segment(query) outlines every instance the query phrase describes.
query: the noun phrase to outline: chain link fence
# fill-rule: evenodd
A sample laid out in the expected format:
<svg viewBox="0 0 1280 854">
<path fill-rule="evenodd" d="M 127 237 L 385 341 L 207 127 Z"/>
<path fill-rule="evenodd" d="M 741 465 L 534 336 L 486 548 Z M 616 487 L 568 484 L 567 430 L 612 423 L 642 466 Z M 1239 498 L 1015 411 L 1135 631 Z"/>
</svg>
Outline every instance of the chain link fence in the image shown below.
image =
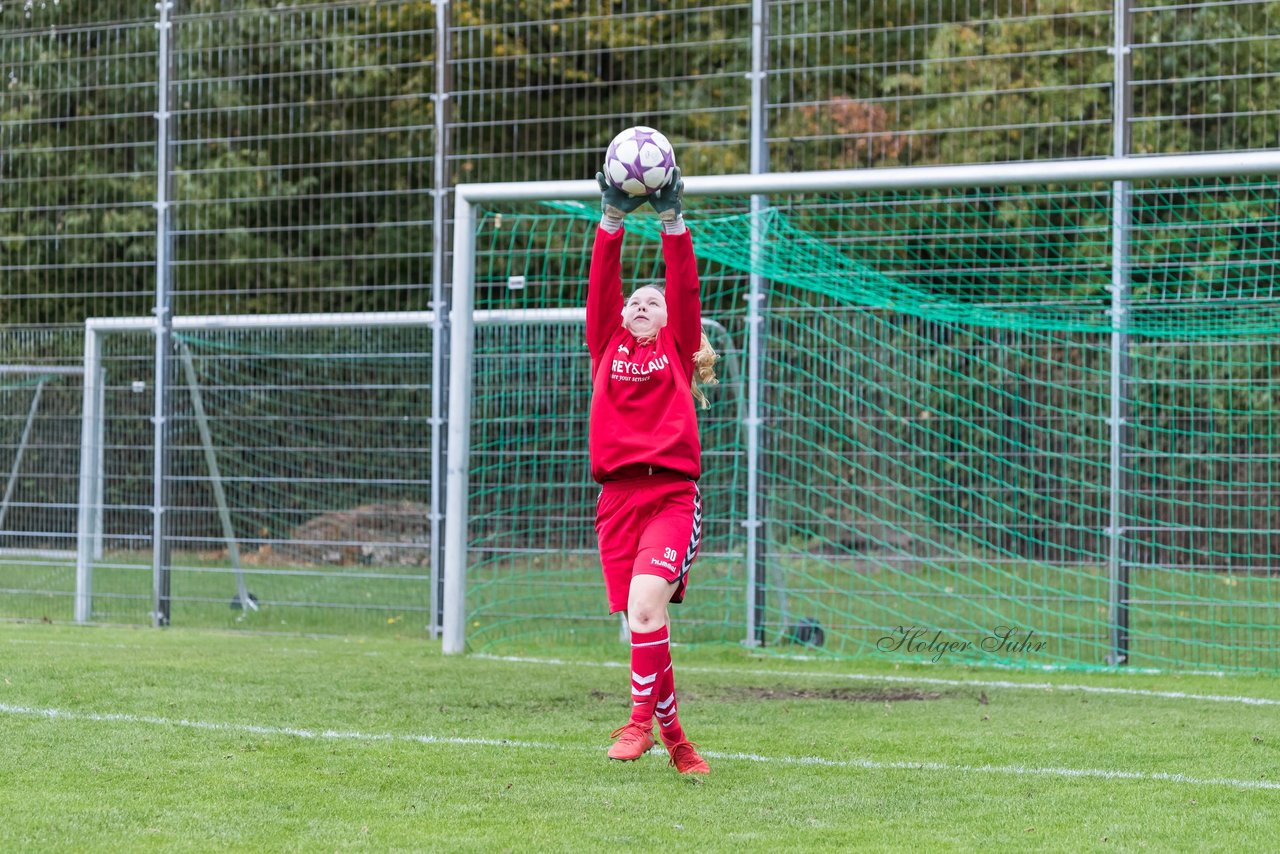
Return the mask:
<svg viewBox="0 0 1280 854">
<path fill-rule="evenodd" d="M 231 576 L 273 593 L 280 626 L 331 629 L 432 625 L 431 525 L 402 522 L 354 534 L 362 515 L 439 516 L 438 424 L 450 187 L 466 182 L 588 178 L 613 134 L 632 123 L 658 126 L 673 140 L 690 175 L 750 172 L 753 126 L 760 128 L 770 171 L 979 163 L 1154 154 L 1267 149 L 1280 143 L 1280 88 L 1272 61 L 1280 36 L 1275 4 L 1251 2 L 1138 6 L 1123 2 L 902 2 L 615 0 L 607 3 L 489 2 L 174 0 L 163 7 L 122 0 L 0 2 L 0 368 L 0 476 L 7 476 L 0 531 L 0 615 L 68 619 L 74 610 L 77 511 L 88 500 L 100 518 L 92 562 L 103 568 L 99 619 L 152 622 L 156 562 L 184 566 L 167 597 L 183 603 L 183 619 L 219 623 L 249 617 Z M 64 370 L 83 366 L 88 320 L 264 315 L 295 317 L 273 334 L 189 332 L 196 380 L 184 373 L 174 334 L 161 358 L 149 333 L 112 339 L 101 356 L 102 463 L 97 492 L 83 493 L 81 414 L 86 379 Z M 423 323 L 388 335 L 307 331 L 295 319 L 308 315 L 356 317 L 369 312 L 425 312 Z M 157 462 L 156 399 L 172 415 L 170 446 Z M 209 473 L 209 448 L 227 486 L 218 500 Z M 209 406 L 204 437 L 192 406 L 200 392 Z M 499 308 L 511 293 L 499 285 L 480 301 Z M 1117 23 L 1126 34 L 1127 65 L 1116 63 Z M 306 502 L 282 508 L 280 496 L 306 494 Z M 1123 67 L 1130 81 L 1118 99 L 1114 83 Z M 377 460 L 365 467 L 335 464 L 343 458 Z"/>
</svg>

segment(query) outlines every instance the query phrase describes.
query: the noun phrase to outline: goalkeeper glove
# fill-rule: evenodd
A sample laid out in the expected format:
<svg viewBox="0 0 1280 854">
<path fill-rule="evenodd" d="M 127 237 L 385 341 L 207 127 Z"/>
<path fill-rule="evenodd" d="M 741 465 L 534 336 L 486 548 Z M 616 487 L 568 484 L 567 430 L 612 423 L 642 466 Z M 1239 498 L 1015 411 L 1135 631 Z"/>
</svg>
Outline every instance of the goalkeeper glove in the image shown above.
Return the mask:
<svg viewBox="0 0 1280 854">
<path fill-rule="evenodd" d="M 674 223 L 682 214 L 682 196 L 684 187 L 680 167 L 674 167 L 668 182 L 662 187 L 649 196 L 650 203 L 664 224 Z"/>
<path fill-rule="evenodd" d="M 601 206 L 604 216 L 620 222 L 625 215 L 636 210 L 645 201 L 644 197 L 634 197 L 609 184 L 602 172 L 597 172 L 596 178 L 601 190 Z"/>
</svg>

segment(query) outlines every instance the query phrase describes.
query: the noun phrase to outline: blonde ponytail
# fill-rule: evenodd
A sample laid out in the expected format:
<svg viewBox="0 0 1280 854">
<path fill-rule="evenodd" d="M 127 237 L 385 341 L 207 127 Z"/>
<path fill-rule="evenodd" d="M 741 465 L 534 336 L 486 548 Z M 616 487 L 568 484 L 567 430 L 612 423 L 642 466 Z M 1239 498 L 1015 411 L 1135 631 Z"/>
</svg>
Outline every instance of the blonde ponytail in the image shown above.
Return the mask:
<svg viewBox="0 0 1280 854">
<path fill-rule="evenodd" d="M 701 334 L 699 348 L 693 358 L 695 370 L 692 382 L 692 392 L 696 401 L 705 409 L 709 408 L 709 400 L 700 386 L 708 386 L 718 384 L 719 380 L 715 375 L 714 366 L 719 357 L 713 348 L 705 332 Z"/>
</svg>

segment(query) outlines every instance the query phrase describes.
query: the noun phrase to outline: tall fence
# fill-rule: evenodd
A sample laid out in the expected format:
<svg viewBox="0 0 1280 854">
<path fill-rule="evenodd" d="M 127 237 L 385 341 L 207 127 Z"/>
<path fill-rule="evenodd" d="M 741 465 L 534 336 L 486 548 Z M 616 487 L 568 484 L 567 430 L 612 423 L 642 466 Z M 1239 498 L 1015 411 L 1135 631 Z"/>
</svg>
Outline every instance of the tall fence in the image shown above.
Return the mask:
<svg viewBox="0 0 1280 854">
<path fill-rule="evenodd" d="M 1280 28 L 1269 3 L 1130 4 L 840 3 L 792 0 L 721 3 L 633 0 L 603 4 L 452 2 L 67 2 L 0 5 L 0 351 L 1 474 L 9 474 L 0 517 L 0 613 L 68 619 L 74 608 L 73 546 L 79 523 L 82 390 L 89 382 L 102 396 L 102 471 L 91 499 L 101 520 L 95 558 L 125 579 L 94 618 L 162 622 L 156 599 L 183 603 L 174 620 L 230 622 L 264 618 L 242 603 L 234 575 L 271 579 L 277 626 L 434 629 L 440 540 L 451 194 L 458 183 L 588 178 L 615 131 L 640 122 L 664 129 L 690 175 L 998 162 L 1266 149 L 1280 142 L 1280 94 L 1270 61 Z M 357 315 L 370 312 L 429 312 L 431 323 L 404 337 L 290 331 L 188 335 L 173 327 L 176 318 L 286 314 Z M 556 308 L 574 304 L 573 287 L 513 289 L 499 276 L 478 294 L 478 309 Z M 83 365 L 88 320 L 155 317 L 154 329 L 109 340 L 97 379 L 62 371 Z M 388 551 L 412 553 L 410 582 L 363 586 L 357 570 Z M 227 512 L 219 514 L 205 447 L 217 448 Z M 422 446 L 390 427 L 388 413 L 408 398 L 421 405 L 401 415 Z M 271 470 L 235 467 L 257 454 L 298 463 Z M 175 564 L 210 584 L 162 586 Z M 232 570 L 223 517 L 234 527 L 242 572 Z M 195 416 L 192 389 L 206 402 L 206 439 Z M 302 543 L 310 549 L 297 567 L 280 560 Z M 372 459 L 395 448 L 411 455 L 393 465 Z M 402 521 L 370 526 L 358 520 L 379 514 Z"/>
</svg>

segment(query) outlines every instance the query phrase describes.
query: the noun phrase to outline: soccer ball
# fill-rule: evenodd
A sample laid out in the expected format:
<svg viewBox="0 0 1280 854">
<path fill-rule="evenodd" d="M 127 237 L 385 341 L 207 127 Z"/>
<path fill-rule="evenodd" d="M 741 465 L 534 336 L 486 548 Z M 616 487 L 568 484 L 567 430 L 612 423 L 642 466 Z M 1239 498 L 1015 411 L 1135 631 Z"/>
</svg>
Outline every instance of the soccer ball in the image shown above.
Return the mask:
<svg viewBox="0 0 1280 854">
<path fill-rule="evenodd" d="M 622 131 L 611 141 L 606 154 L 603 172 L 609 184 L 632 196 L 642 196 L 651 194 L 667 183 L 676 165 L 674 151 L 668 139 L 660 132 L 646 126 L 635 126 Z"/>
</svg>

